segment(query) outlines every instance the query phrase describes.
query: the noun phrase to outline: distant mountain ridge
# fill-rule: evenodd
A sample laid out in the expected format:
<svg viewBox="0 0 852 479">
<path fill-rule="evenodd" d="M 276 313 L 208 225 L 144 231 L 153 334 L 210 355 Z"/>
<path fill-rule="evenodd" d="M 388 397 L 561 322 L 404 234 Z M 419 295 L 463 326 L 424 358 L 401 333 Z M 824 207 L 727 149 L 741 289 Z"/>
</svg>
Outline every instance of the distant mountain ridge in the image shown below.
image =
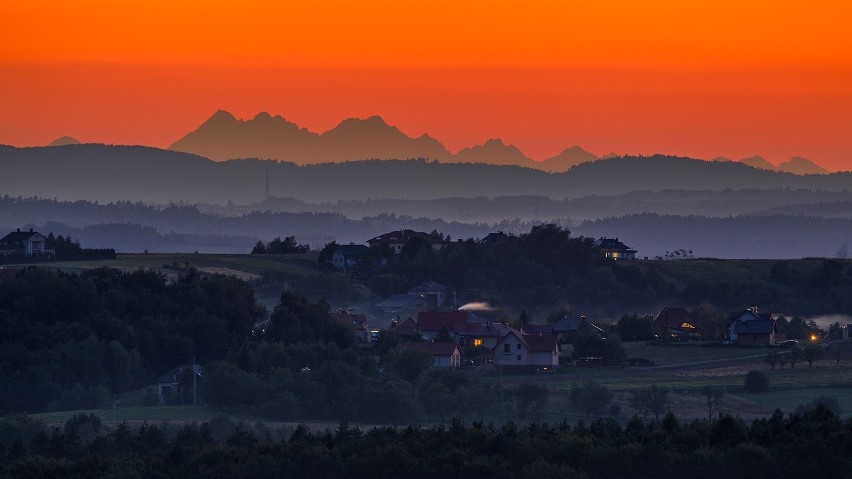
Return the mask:
<svg viewBox="0 0 852 479">
<path fill-rule="evenodd" d="M 401 159 L 424 158 L 449 163 L 484 163 L 500 165 L 511 165 L 555 171 L 563 171 L 580 162 L 598 160 L 597 156 L 576 147 L 566 150 L 558 156 L 543 162 L 534 161 L 513 145 L 508 145 L 498 138 L 489 139 L 484 144 L 467 147 L 454 154 L 438 141 L 427 134 L 414 138 L 407 135 L 378 116 L 362 119 L 352 118 L 344 120 L 332 129 L 320 134 L 302 128 L 278 115 L 273 116 L 263 111 L 250 120 L 239 120 L 227 111 L 219 110 L 200 126 L 171 145 L 170 150 L 196 154 L 218 161 L 249 158 L 272 159 L 291 162 L 302 165 L 369 159 Z"/>
<path fill-rule="evenodd" d="M 767 160 L 759 155 L 741 159 L 740 162 L 756 168 L 774 171 L 778 171 L 791 173 L 799 175 L 814 174 L 826 174 L 830 172 L 811 161 L 801 157 L 794 157 L 787 161 L 775 166 Z"/>
<path fill-rule="evenodd" d="M 286 161 L 302 165 L 373 159 L 429 159 L 447 163 L 481 163 L 497 165 L 513 165 L 551 172 L 564 172 L 580 164 L 617 157 L 613 152 L 600 157 L 575 145 L 550 158 L 540 161 L 533 160 L 516 147 L 497 138 L 491 138 L 482 144 L 465 147 L 453 155 L 441 142 L 427 134 L 415 138 L 407 135 L 378 116 L 345 119 L 333 128 L 320 134 L 301 127 L 279 115 L 273 116 L 265 112 L 258 113 L 253 119 L 242 120 L 223 110 L 219 110 L 197 128 L 172 144 L 170 150 L 191 153 L 218 161 L 253 158 Z M 758 155 L 739 161 L 755 168 L 799 174 L 824 174 L 828 172 L 809 160 L 797 157 L 776 166 Z M 730 161 L 726 158 L 718 157 L 718 161 Z"/>
<path fill-rule="evenodd" d="M 100 201 L 130 200 L 157 203 L 179 202 L 224 204 L 230 201 L 244 204 L 264 200 L 265 182 L 269 178 L 271 196 L 287 196 L 310 202 L 335 202 L 339 200 L 399 199 L 423 199 L 453 197 L 486 197 L 536 195 L 559 199 L 596 195 L 617 195 L 633 191 L 757 189 L 784 188 L 835 191 L 847 190 L 852 182 L 852 172 L 805 176 L 756 169 L 737 162 L 715 162 L 659 155 L 647 157 L 620 157 L 578 164 L 566 172 L 554 174 L 532 168 L 461 163 L 444 163 L 422 160 L 380 160 L 306 165 L 253 159 L 218 162 L 196 155 L 140 146 L 84 144 L 50 147 L 18 148 L 0 145 L 0 194 Z"/>
</svg>

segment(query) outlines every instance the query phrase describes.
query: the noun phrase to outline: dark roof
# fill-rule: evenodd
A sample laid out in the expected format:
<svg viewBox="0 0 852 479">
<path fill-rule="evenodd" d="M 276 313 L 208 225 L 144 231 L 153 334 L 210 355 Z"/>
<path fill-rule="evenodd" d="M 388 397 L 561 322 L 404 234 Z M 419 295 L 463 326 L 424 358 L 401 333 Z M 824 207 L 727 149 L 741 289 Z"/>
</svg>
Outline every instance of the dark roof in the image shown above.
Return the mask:
<svg viewBox="0 0 852 479">
<path fill-rule="evenodd" d="M 467 329 L 468 312 L 464 311 L 451 311 L 447 312 L 419 312 L 417 318 L 418 329 L 421 331 L 439 331 L 445 326 L 452 332 L 459 332 Z"/>
<path fill-rule="evenodd" d="M 622 242 L 620 242 L 618 238 L 608 238 L 602 237 L 595 241 L 595 244 L 602 250 L 611 250 L 618 251 L 635 252 L 637 251 L 632 249 Z"/>
<path fill-rule="evenodd" d="M 332 311 L 332 315 L 341 320 L 345 322 L 353 324 L 365 324 L 367 320 L 366 314 L 362 313 L 354 313 L 341 309 L 341 310 Z"/>
<path fill-rule="evenodd" d="M 402 294 L 394 294 L 375 306 L 381 309 L 387 309 L 403 307 L 422 300 L 418 295 Z"/>
<path fill-rule="evenodd" d="M 527 324 L 522 327 L 522 331 L 527 334 L 536 334 L 541 333 L 548 334 L 552 334 L 554 330 L 553 324 Z"/>
<path fill-rule="evenodd" d="M 523 338 L 528 347 L 531 352 L 551 352 L 558 349 L 558 345 L 557 336 L 554 334 L 523 334 Z"/>
<path fill-rule="evenodd" d="M 772 314 L 766 313 L 759 313 L 751 309 L 743 310 L 745 311 L 729 313 L 729 322 L 738 321 L 736 320 L 742 321 L 765 320 L 773 320 Z"/>
<path fill-rule="evenodd" d="M 441 284 L 431 280 L 429 280 L 413 288 L 408 291 L 409 294 L 432 293 L 437 293 L 446 292 L 448 288 Z"/>
<path fill-rule="evenodd" d="M 557 335 L 553 334 L 525 334 L 521 331 L 509 327 L 505 333 L 500 339 L 495 347 L 499 347 L 499 345 L 507 336 L 512 335 L 516 336 L 525 347 L 531 352 L 551 352 L 558 349 L 558 342 Z"/>
<path fill-rule="evenodd" d="M 494 244 L 499 242 L 505 240 L 508 236 L 501 231 L 496 233 L 490 233 L 480 240 L 479 244 Z"/>
<path fill-rule="evenodd" d="M 39 233 L 32 230 L 28 231 L 19 231 L 12 232 L 0 239 L 0 249 L 22 249 L 26 247 L 25 243 L 35 236 L 40 236 L 36 239 L 45 240 L 47 239 Z"/>
<path fill-rule="evenodd" d="M 585 317 L 569 315 L 555 322 L 552 327 L 554 333 L 578 332 L 584 325 L 590 329 L 590 331 L 596 334 L 603 334 L 603 330 L 585 319 Z"/>
<path fill-rule="evenodd" d="M 444 240 L 437 236 L 428 233 L 416 231 L 408 229 L 404 229 L 383 234 L 368 240 L 369 245 L 374 245 L 394 243 L 405 243 L 414 238 L 420 238 L 430 243 L 437 244 L 443 244 Z"/>
<path fill-rule="evenodd" d="M 414 336 L 417 332 L 417 323 L 412 317 L 408 317 L 408 318 L 398 325 L 395 329 L 396 333 L 401 336 Z"/>
<path fill-rule="evenodd" d="M 500 337 L 506 334 L 510 328 L 507 323 L 485 323 L 483 324 L 475 323 L 473 324 L 469 324 L 466 330 L 460 332 L 460 335 L 467 336 L 478 336 L 485 337 L 489 336 L 496 337 Z"/>
<path fill-rule="evenodd" d="M 734 323 L 733 330 L 733 334 L 771 334 L 776 331 L 776 324 L 774 320 L 767 320 L 760 319 L 756 320 L 738 320 Z"/>
<path fill-rule="evenodd" d="M 434 356 L 450 356 L 458 349 L 458 345 L 453 342 L 412 342 L 410 343 L 404 343 L 400 346 L 406 349 L 411 349 L 426 352 Z"/>
<path fill-rule="evenodd" d="M 702 330 L 697 325 L 694 319 L 685 308 L 679 307 L 666 307 L 661 311 L 653 322 L 653 327 L 659 331 L 665 330 L 696 331 Z"/>
</svg>

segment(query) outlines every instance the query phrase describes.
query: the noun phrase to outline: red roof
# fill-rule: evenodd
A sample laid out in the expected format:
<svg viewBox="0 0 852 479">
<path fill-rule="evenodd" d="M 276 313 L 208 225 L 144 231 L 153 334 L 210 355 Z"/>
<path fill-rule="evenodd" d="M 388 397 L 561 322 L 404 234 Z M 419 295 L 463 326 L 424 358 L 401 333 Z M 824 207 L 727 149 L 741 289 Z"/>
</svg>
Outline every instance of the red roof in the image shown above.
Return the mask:
<svg viewBox="0 0 852 479">
<path fill-rule="evenodd" d="M 491 323 L 481 324 L 476 323 L 472 324 L 468 324 L 466 330 L 459 332 L 466 336 L 476 336 L 487 337 L 492 336 L 501 337 L 508 332 L 509 326 L 505 323 Z"/>
<path fill-rule="evenodd" d="M 417 324 L 419 331 L 439 331 L 445 326 L 452 332 L 460 332 L 467 329 L 468 312 L 464 311 L 452 311 L 448 312 L 418 312 Z"/>
<path fill-rule="evenodd" d="M 417 323 L 413 318 L 409 317 L 405 320 L 395 328 L 396 333 L 401 336 L 414 336 L 417 332 Z"/>
<path fill-rule="evenodd" d="M 536 334 L 540 333 L 547 334 L 553 334 L 553 325 L 549 324 L 527 324 L 522 327 L 522 331 L 527 334 Z"/>
<path fill-rule="evenodd" d="M 497 348 L 505 337 L 512 334 L 519 338 L 520 342 L 531 352 L 549 352 L 558 351 L 558 339 L 556 334 L 525 334 L 517 329 L 509 328 L 507 332 L 498 342 Z"/>
<path fill-rule="evenodd" d="M 522 337 L 531 352 L 550 352 L 558 350 L 558 343 L 557 336 L 553 334 L 524 334 Z"/>
<path fill-rule="evenodd" d="M 457 344 L 453 342 L 415 342 L 411 343 L 404 343 L 400 346 L 406 349 L 412 349 L 426 352 L 434 356 L 449 356 L 455 353 L 458 348 Z"/>
<path fill-rule="evenodd" d="M 654 329 L 659 330 L 673 329 L 685 331 L 701 331 L 694 319 L 685 308 L 671 307 L 667 307 L 662 310 L 653 322 Z"/>
</svg>

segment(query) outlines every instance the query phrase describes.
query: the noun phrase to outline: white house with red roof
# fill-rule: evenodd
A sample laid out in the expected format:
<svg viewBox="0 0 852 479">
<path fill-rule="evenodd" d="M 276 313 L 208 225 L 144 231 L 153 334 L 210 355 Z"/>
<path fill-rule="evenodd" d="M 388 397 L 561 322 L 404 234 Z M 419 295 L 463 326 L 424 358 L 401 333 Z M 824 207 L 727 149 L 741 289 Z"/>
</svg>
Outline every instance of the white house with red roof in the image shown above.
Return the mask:
<svg viewBox="0 0 852 479">
<path fill-rule="evenodd" d="M 494 348 L 494 361 L 496 365 L 507 368 L 530 371 L 551 370 L 559 366 L 560 346 L 556 335 L 540 333 L 534 334 L 526 334 L 514 328 L 510 328 L 497 342 Z"/>
</svg>

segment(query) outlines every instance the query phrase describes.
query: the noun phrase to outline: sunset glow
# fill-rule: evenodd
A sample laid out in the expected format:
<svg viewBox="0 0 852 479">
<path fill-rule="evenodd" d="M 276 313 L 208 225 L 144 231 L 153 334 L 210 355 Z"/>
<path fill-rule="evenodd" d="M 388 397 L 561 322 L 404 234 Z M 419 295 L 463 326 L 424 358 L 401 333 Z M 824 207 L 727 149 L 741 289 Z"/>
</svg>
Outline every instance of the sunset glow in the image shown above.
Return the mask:
<svg viewBox="0 0 852 479">
<path fill-rule="evenodd" d="M 705 158 L 762 155 L 776 164 L 793 156 L 804 156 L 832 170 L 852 169 L 852 13 L 846 2 L 672 2 L 537 2 L 533 5 L 503 2 L 318 2 L 58 2 L 44 1 L 4 4 L 0 32 L 0 144 L 41 145 L 67 134 L 83 141 L 167 146 L 221 108 L 247 119 L 264 110 L 321 133 L 345 118 L 378 115 L 413 137 L 427 132 L 453 151 L 498 136 L 535 159 L 544 159 L 575 143 L 599 155 L 665 153 Z"/>
</svg>

